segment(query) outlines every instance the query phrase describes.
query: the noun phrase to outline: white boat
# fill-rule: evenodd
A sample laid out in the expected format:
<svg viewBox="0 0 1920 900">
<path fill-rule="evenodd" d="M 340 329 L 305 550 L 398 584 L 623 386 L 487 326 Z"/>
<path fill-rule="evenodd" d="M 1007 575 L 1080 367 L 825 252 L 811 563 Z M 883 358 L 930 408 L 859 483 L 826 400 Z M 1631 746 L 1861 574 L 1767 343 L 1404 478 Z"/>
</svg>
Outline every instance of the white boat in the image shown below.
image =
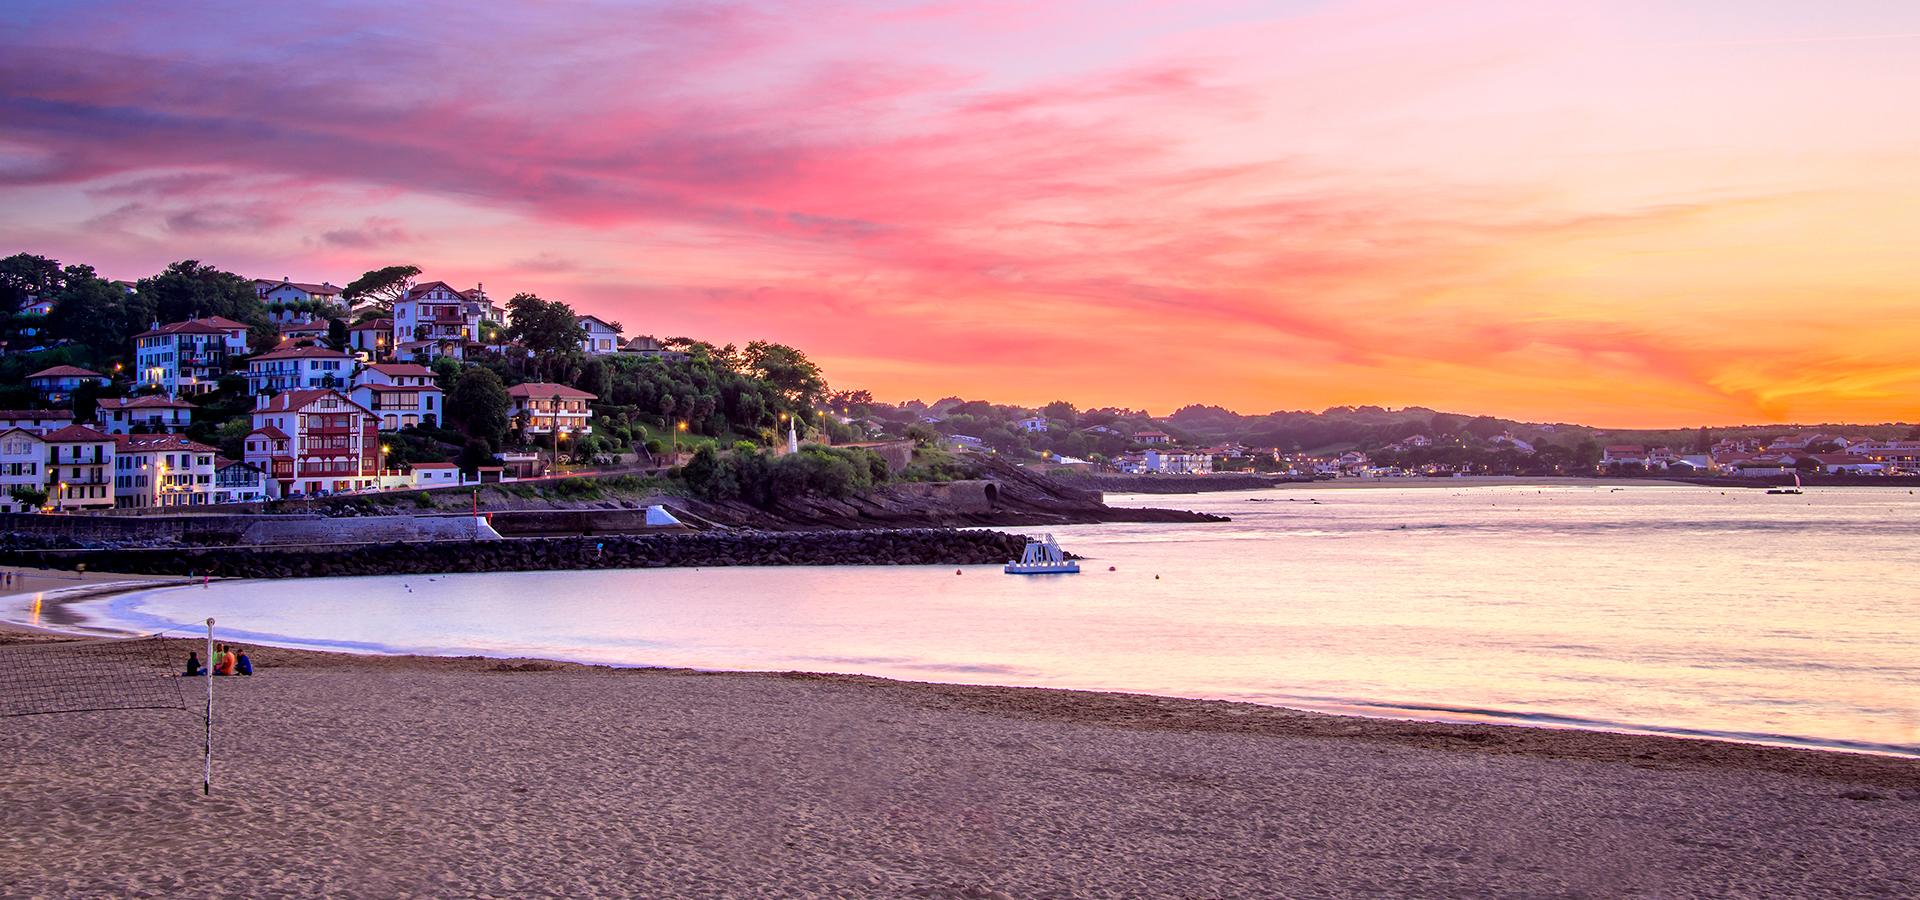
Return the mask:
<svg viewBox="0 0 1920 900">
<path fill-rule="evenodd" d="M 1004 571 L 1009 574 L 1075 574 L 1080 572 L 1078 562 L 1066 559 L 1064 552 L 1051 534 L 1045 534 L 1028 540 L 1020 560 L 1006 564 Z"/>
<path fill-rule="evenodd" d="M 1768 489 L 1766 493 L 1770 494 L 1793 495 L 1803 494 L 1802 483 L 1798 472 L 1794 472 L 1794 485 L 1791 487 L 1778 487 Z"/>
</svg>

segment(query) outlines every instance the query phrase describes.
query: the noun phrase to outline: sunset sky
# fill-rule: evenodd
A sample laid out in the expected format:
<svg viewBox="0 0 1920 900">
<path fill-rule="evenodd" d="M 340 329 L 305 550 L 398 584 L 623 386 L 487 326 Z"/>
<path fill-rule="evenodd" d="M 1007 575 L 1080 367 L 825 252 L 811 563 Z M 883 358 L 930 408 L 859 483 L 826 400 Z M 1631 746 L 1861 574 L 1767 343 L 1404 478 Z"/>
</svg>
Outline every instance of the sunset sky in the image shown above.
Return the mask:
<svg viewBox="0 0 1920 900">
<path fill-rule="evenodd" d="M 835 387 L 865 387 L 884 397 L 1172 408 L 1197 401 L 1250 412 L 1368 403 L 1618 426 L 1920 418 L 1920 3 L 1898 2 L 1182 2 L 428 3 L 162 3 L 0 0 L 0 254 L 33 251 L 133 279 L 187 256 L 252 276 L 345 283 L 367 269 L 407 261 L 456 286 L 535 292 L 624 323 L 629 334 L 791 342 L 821 361 Z"/>
</svg>

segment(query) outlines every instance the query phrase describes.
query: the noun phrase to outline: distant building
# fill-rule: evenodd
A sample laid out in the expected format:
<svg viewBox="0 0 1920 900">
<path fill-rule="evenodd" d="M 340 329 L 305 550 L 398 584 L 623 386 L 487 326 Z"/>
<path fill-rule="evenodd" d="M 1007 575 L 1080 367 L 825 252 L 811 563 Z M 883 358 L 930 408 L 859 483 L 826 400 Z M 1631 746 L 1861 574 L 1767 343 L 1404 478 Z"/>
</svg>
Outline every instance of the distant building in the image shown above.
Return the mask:
<svg viewBox="0 0 1920 900">
<path fill-rule="evenodd" d="M 1604 467 L 1610 467 L 1630 465 L 1646 466 L 1648 462 L 1647 449 L 1642 445 L 1630 444 L 1610 445 L 1604 447 L 1600 464 Z"/>
<path fill-rule="evenodd" d="M 98 403 L 96 419 L 104 431 L 110 434 L 129 434 L 137 428 L 143 431 L 161 433 L 183 431 L 190 424 L 193 405 L 183 400 L 163 395 L 150 395 L 133 398 L 102 398 Z"/>
<path fill-rule="evenodd" d="M 267 279 L 255 279 L 254 286 L 256 294 L 272 311 L 272 307 L 293 304 L 319 303 L 324 305 L 337 314 L 345 314 L 347 306 L 342 297 L 343 289 L 329 283 L 298 283 L 284 277 L 278 281 Z M 287 321 L 276 316 L 276 323 Z"/>
<path fill-rule="evenodd" d="M 390 358 L 394 331 L 392 318 L 378 318 L 356 323 L 348 327 L 349 349 L 367 354 L 368 358 L 377 361 L 384 361 Z"/>
<path fill-rule="evenodd" d="M 115 436 L 114 461 L 114 505 L 121 508 L 181 507 L 205 505 L 213 502 L 215 466 L 217 455 L 215 448 L 174 435 L 123 435 Z"/>
<path fill-rule="evenodd" d="M 1209 454 L 1202 452 L 1171 451 L 1150 449 L 1143 453 L 1143 462 L 1145 471 L 1150 474 L 1186 475 L 1197 474 L 1211 474 L 1213 470 L 1213 457 Z"/>
<path fill-rule="evenodd" d="M 508 388 L 510 403 L 509 418 L 518 423 L 523 436 L 559 433 L 575 437 L 591 434 L 591 402 L 598 399 L 596 395 L 564 385 L 549 383 L 526 383 Z"/>
<path fill-rule="evenodd" d="M 687 353 L 669 349 L 661 342 L 651 336 L 637 336 L 627 341 L 620 349 L 620 353 L 638 356 L 645 358 L 654 358 L 666 360 L 681 360 L 687 357 Z"/>
<path fill-rule="evenodd" d="M 50 432 L 41 437 L 47 447 L 46 479 L 49 504 L 58 511 L 113 508 L 114 504 L 114 437 L 81 425 L 73 425 Z"/>
<path fill-rule="evenodd" d="M 69 365 L 60 365 L 34 372 L 27 377 L 28 385 L 43 394 L 49 402 L 60 403 L 71 400 L 73 392 L 83 384 L 106 385 L 111 380 L 101 373 Z"/>
<path fill-rule="evenodd" d="M 42 434 L 75 424 L 74 414 L 68 409 L 31 409 L 29 410 L 0 410 L 0 430 L 18 428 L 38 434 Z"/>
<path fill-rule="evenodd" d="M 214 390 L 218 379 L 230 369 L 236 359 L 248 353 L 248 325 L 223 317 L 214 316 L 160 325 L 134 336 L 136 384 L 158 388 L 172 395 L 194 394 Z"/>
<path fill-rule="evenodd" d="M 480 340 L 480 323 L 493 315 L 494 308 L 479 286 L 470 291 L 460 291 L 441 281 L 433 281 L 413 287 L 393 305 L 392 327 L 393 357 L 405 361 L 426 361 L 443 356 L 466 359 L 471 346 Z"/>
<path fill-rule="evenodd" d="M 457 486 L 462 483 L 461 473 L 456 464 L 449 462 L 421 462 L 412 465 L 413 485 L 418 488 Z"/>
<path fill-rule="evenodd" d="M 319 347 L 297 347 L 270 351 L 248 360 L 247 375 L 250 391 L 256 395 L 277 391 L 323 389 L 344 389 L 349 386 L 354 361 L 346 352 Z"/>
<path fill-rule="evenodd" d="M 317 343 L 323 342 L 327 337 L 330 329 L 330 320 L 309 318 L 302 320 L 293 320 L 281 325 L 278 329 L 282 346 L 304 342 Z"/>
<path fill-rule="evenodd" d="M 1049 431 L 1050 427 L 1049 420 L 1041 416 L 1035 416 L 1019 420 L 1015 423 L 1016 427 L 1027 433 L 1041 433 Z"/>
<path fill-rule="evenodd" d="M 608 355 L 623 351 L 623 346 L 618 326 L 592 315 L 577 316 L 576 321 L 586 334 L 580 342 L 580 350 L 589 355 Z"/>
<path fill-rule="evenodd" d="M 1154 430 L 1138 431 L 1133 434 L 1133 441 L 1140 444 L 1155 445 L 1169 444 L 1173 441 L 1172 436 L 1162 431 Z"/>
<path fill-rule="evenodd" d="M 27 512 L 37 509 L 11 496 L 16 490 L 47 494 L 47 444 L 37 432 L 15 427 L 0 429 L 0 512 Z"/>
<path fill-rule="evenodd" d="M 419 425 L 437 426 L 444 418 L 444 396 L 431 370 L 416 364 L 395 363 L 369 366 L 356 373 L 354 386 L 348 393 L 353 401 L 376 415 L 380 430 L 388 431 Z"/>
<path fill-rule="evenodd" d="M 222 459 L 216 462 L 212 504 L 259 502 L 276 497 L 278 492 L 270 490 L 277 486 L 260 468 L 248 462 Z"/>
</svg>

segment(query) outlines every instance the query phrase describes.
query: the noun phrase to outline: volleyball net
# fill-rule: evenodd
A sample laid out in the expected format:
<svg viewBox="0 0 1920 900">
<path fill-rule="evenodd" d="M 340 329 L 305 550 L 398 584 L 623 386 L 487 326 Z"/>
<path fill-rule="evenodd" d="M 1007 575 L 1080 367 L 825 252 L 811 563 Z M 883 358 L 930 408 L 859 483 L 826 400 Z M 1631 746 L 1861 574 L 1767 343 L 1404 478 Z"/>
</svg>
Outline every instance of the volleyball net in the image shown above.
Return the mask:
<svg viewBox="0 0 1920 900">
<path fill-rule="evenodd" d="M 0 717 L 103 711 L 152 709 L 192 710 L 184 684 L 200 685 L 198 681 L 176 677 L 185 671 L 185 656 L 178 644 L 156 637 L 67 641 L 0 646 Z"/>
</svg>

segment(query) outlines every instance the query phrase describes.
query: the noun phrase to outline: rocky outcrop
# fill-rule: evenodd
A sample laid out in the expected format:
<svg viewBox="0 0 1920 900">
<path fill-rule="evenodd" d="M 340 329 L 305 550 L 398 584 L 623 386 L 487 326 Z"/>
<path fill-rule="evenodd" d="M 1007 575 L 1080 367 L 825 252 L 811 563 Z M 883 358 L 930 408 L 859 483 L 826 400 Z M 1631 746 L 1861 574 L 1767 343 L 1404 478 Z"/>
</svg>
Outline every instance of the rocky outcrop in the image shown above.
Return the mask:
<svg viewBox="0 0 1920 900">
<path fill-rule="evenodd" d="M 0 564 L 63 569 L 86 568 L 117 573 L 262 578 L 745 565 L 944 565 L 998 564 L 1019 557 L 1025 539 L 1000 532 L 940 529 L 786 532 L 724 532 L 472 541 L 410 542 L 289 547 L 216 546 L 183 548 L 30 549 L 10 546 L 0 550 Z"/>
</svg>

